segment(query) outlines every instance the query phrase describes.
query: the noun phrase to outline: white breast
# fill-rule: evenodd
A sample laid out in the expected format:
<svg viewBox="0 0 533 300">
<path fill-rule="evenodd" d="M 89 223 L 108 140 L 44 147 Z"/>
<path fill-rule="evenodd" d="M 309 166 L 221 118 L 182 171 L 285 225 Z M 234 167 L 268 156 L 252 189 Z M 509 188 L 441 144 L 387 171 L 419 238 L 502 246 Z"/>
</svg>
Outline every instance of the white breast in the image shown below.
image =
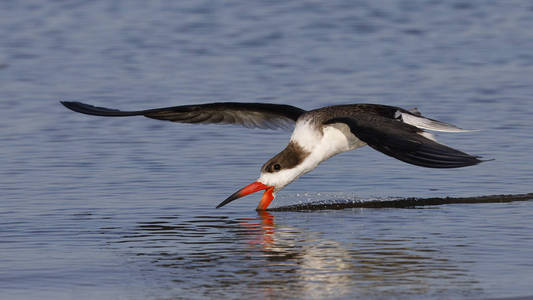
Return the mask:
<svg viewBox="0 0 533 300">
<path fill-rule="evenodd" d="M 310 171 L 315 168 L 321 162 L 337 154 L 355 149 L 365 145 L 366 144 L 353 135 L 347 125 L 342 123 L 336 123 L 325 126 L 323 126 L 321 130 L 315 126 L 310 122 L 298 122 L 292 135 L 291 140 L 299 145 L 311 154 L 301 163 Z"/>
<path fill-rule="evenodd" d="M 291 141 L 296 142 L 300 146 L 307 152 L 312 152 L 313 150 L 321 140 L 323 135 L 321 131 L 310 121 L 301 120 L 297 122 L 291 137 Z"/>
</svg>

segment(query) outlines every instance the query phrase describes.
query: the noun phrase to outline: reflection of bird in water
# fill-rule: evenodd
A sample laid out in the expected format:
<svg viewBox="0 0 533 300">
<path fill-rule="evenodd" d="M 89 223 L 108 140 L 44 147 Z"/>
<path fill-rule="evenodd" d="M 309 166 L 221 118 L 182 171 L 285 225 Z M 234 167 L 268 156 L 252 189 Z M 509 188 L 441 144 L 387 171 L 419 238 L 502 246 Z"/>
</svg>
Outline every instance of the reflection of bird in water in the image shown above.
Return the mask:
<svg viewBox="0 0 533 300">
<path fill-rule="evenodd" d="M 467 131 L 450 124 L 423 117 L 417 110 L 410 111 L 397 107 L 373 104 L 361 104 L 330 106 L 308 111 L 288 105 L 257 103 L 215 103 L 179 106 L 137 111 L 122 111 L 93 106 L 78 102 L 61 102 L 65 106 L 74 111 L 90 115 L 119 117 L 143 115 L 150 118 L 185 123 L 204 123 L 239 124 L 247 127 L 276 128 L 295 125 L 294 131 L 287 147 L 263 165 L 259 179 L 233 194 L 216 207 L 221 207 L 236 199 L 261 190 L 266 190 L 256 210 L 265 210 L 274 198 L 277 192 L 302 175 L 314 169 L 322 162 L 335 155 L 367 145 L 385 154 L 405 162 L 419 166 L 433 168 L 456 168 L 474 165 L 482 162 L 478 158 L 437 142 L 431 133 L 424 131 L 424 129 L 449 132 L 462 132 Z"/>
<path fill-rule="evenodd" d="M 277 226 L 273 215 L 266 211 L 258 211 L 258 218 L 243 218 L 239 219 L 243 226 L 249 230 L 249 239 L 248 246 L 262 251 L 264 259 L 269 263 L 269 267 L 264 269 L 282 280 L 287 281 L 285 285 L 288 290 L 271 289 L 266 285 L 264 291 L 266 298 L 275 297 L 281 293 L 289 297 L 318 298 L 346 295 L 353 287 L 350 275 L 351 261 L 349 251 L 338 242 L 321 239 L 318 234 L 312 233 L 308 235 L 297 228 L 286 226 Z M 295 279 L 297 279 L 297 284 L 291 283 Z"/>
<path fill-rule="evenodd" d="M 158 215 L 138 223 L 133 230 L 124 228 L 104 229 L 111 237 L 116 232 L 119 238 L 115 240 L 117 249 L 131 255 L 132 261 L 137 261 L 150 278 L 172 281 L 171 286 L 176 286 L 179 293 L 176 298 L 192 298 L 183 295 L 182 284 L 197 297 L 212 298 L 218 295 L 224 298 L 234 298 L 236 294 L 246 298 L 258 295 L 262 298 L 293 298 L 297 299 L 328 298 L 391 298 L 410 299 L 414 295 L 459 295 L 479 294 L 477 281 L 468 274 L 472 263 L 449 254 L 449 249 L 440 237 L 422 236 L 403 231 L 402 226 L 392 233 L 389 229 L 390 223 L 381 226 L 372 222 L 360 223 L 356 221 L 360 211 L 329 212 L 326 218 L 319 213 L 307 213 L 304 218 L 293 219 L 294 213 L 272 213 L 261 211 L 256 218 L 232 218 L 220 215 L 186 217 L 175 215 Z M 344 217 L 349 219 L 350 226 L 344 226 Z M 328 222 L 318 225 L 315 218 Z M 375 224 L 371 228 L 363 225 Z"/>
<path fill-rule="evenodd" d="M 394 296 L 404 296 L 436 290 L 440 291 L 462 289 L 466 291 L 474 290 L 477 282 L 471 279 L 465 269 L 459 268 L 459 263 L 446 259 L 437 246 L 430 242 L 425 243 L 417 238 L 388 238 L 384 236 L 380 238 L 370 237 L 364 234 L 353 238 L 351 243 L 347 243 L 325 238 L 319 232 L 307 232 L 296 227 L 276 224 L 275 216 L 266 211 L 259 211 L 257 219 L 240 219 L 249 230 L 251 240 L 247 245 L 261 250 L 269 265 L 260 267 L 270 273 L 278 280 L 287 282 L 282 286 L 272 290 L 267 284 L 263 290 L 269 298 L 281 295 L 298 298 L 314 299 L 345 297 L 351 294 L 371 296 L 387 294 Z M 461 282 L 461 287 L 457 286 L 456 282 Z M 280 287 L 286 290 L 280 291 Z"/>
</svg>

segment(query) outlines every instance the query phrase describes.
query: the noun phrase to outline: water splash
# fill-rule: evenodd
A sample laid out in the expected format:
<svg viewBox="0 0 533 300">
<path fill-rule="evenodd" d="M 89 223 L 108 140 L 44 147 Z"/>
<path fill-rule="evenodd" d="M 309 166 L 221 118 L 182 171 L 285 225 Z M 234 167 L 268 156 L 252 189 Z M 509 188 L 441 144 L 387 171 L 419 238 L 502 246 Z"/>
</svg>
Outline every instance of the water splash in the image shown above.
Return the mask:
<svg viewBox="0 0 533 300">
<path fill-rule="evenodd" d="M 468 197 L 441 197 L 419 198 L 414 197 L 402 198 L 397 198 L 393 197 L 387 198 L 367 198 L 365 199 L 350 195 L 330 193 L 317 193 L 315 194 L 303 194 L 302 196 L 306 198 L 306 202 L 300 202 L 297 204 L 272 208 L 268 210 L 273 211 L 296 211 L 319 210 L 335 210 L 351 208 L 408 208 L 422 206 L 452 204 L 467 203 L 471 204 L 480 203 L 495 203 L 533 200 L 533 193 L 521 194 L 499 195 L 491 195 Z M 296 197 L 300 197 L 299 193 Z"/>
</svg>

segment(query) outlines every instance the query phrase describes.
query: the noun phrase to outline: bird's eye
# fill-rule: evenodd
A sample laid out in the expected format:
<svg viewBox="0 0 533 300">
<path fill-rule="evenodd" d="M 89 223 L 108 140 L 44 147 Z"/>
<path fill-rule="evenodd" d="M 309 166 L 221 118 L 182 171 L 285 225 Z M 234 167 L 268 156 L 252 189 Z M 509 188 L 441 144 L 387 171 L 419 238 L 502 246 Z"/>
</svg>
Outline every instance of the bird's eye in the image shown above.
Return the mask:
<svg viewBox="0 0 533 300">
<path fill-rule="evenodd" d="M 273 170 L 279 171 L 281 168 L 280 164 L 274 164 L 273 168 L 275 169 Z"/>
</svg>

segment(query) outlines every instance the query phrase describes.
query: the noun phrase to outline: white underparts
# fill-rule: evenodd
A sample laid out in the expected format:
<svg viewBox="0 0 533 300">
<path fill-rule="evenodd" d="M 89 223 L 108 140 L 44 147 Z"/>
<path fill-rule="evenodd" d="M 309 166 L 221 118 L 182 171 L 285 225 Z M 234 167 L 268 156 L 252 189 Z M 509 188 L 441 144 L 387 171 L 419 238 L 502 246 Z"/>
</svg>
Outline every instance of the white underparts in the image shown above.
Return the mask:
<svg viewBox="0 0 533 300">
<path fill-rule="evenodd" d="M 297 144 L 310 154 L 305 158 L 304 163 L 308 161 L 316 164 L 313 168 L 321 162 L 337 154 L 355 149 L 366 144 L 351 133 L 349 126 L 343 123 L 335 123 L 318 128 L 309 122 L 303 122 L 297 124 L 293 134 L 291 137 L 291 141 Z"/>
<path fill-rule="evenodd" d="M 296 123 L 296 124 L 290 140 L 297 143 L 301 147 L 308 152 L 312 152 L 317 145 L 320 141 L 323 135 L 321 131 L 317 128 L 309 121 L 300 121 Z"/>
</svg>

